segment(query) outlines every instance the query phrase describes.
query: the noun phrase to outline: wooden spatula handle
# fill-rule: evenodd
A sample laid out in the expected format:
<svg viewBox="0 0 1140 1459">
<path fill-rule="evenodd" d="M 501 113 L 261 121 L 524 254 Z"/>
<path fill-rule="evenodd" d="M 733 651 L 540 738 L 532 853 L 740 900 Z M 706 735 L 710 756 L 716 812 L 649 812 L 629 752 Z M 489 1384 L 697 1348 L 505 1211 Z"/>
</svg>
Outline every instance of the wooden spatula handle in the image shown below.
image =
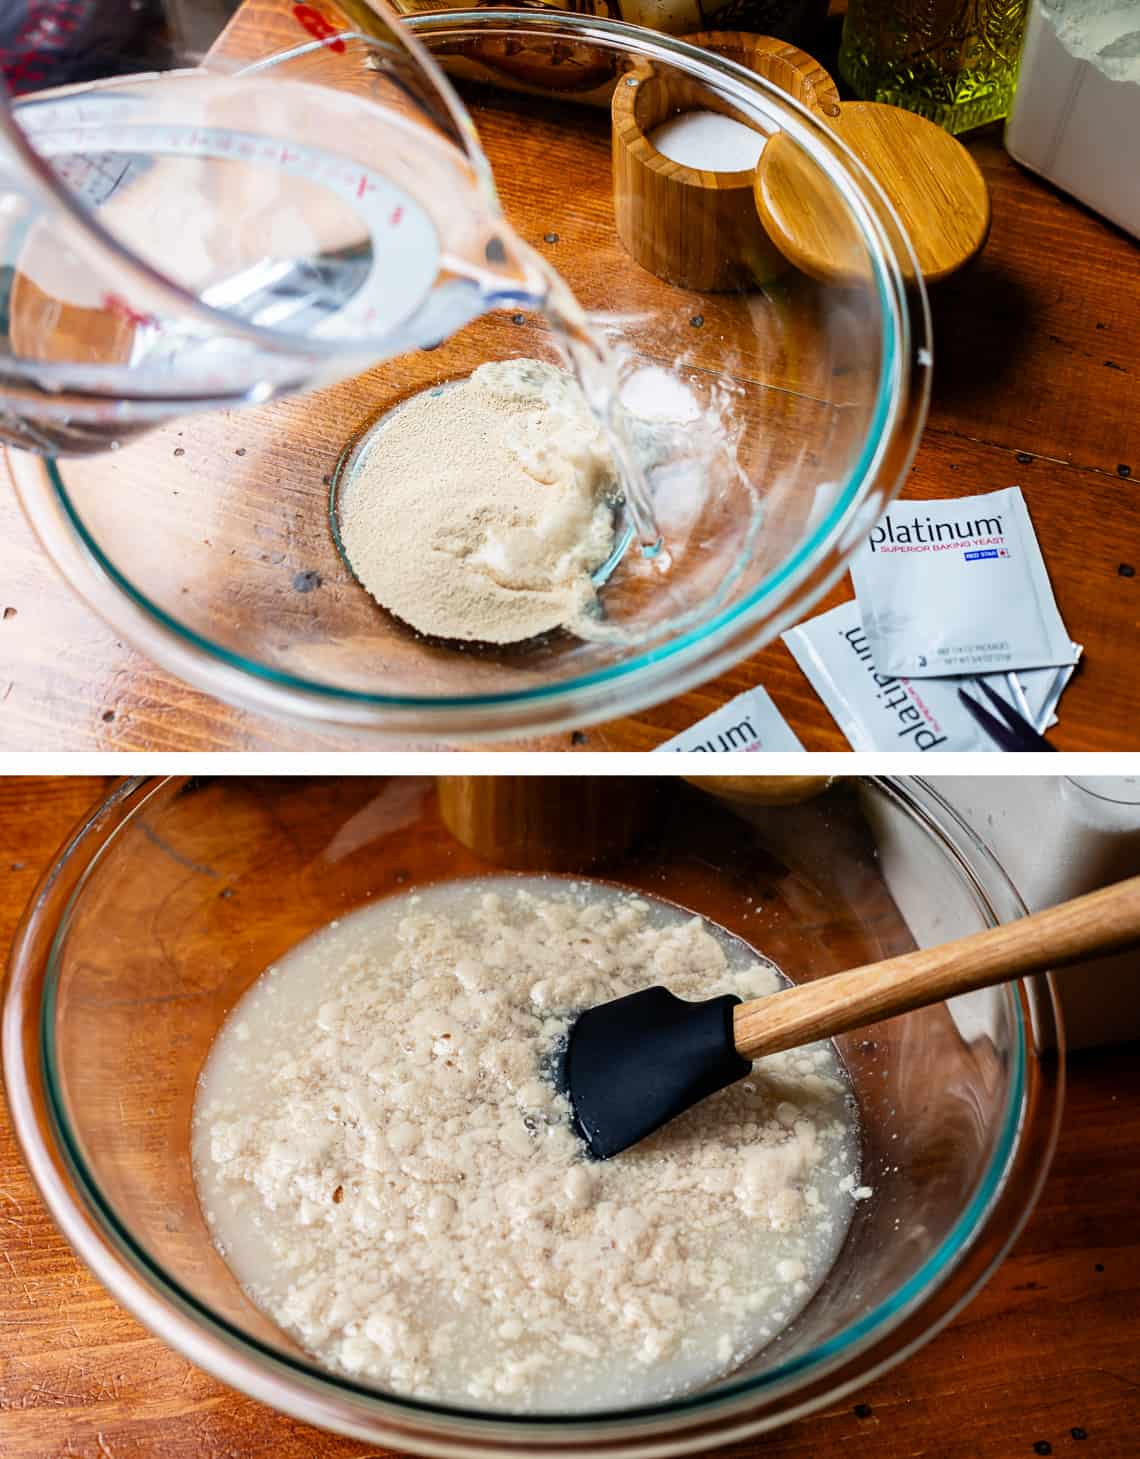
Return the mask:
<svg viewBox="0 0 1140 1459">
<path fill-rule="evenodd" d="M 748 1060 L 828 1037 L 961 994 L 1140 943 L 1140 877 L 1133 878 L 1000 926 L 937 947 L 915 951 L 810 982 L 738 1006 L 734 1012 L 734 1042 L 739 1053 Z"/>
</svg>

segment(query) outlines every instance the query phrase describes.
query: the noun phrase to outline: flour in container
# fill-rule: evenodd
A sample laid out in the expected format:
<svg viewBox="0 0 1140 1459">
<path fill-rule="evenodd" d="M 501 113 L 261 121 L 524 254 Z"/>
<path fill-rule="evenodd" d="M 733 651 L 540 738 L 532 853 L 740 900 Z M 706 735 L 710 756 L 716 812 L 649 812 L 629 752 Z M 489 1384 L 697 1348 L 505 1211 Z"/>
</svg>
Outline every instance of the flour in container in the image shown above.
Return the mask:
<svg viewBox="0 0 1140 1459">
<path fill-rule="evenodd" d="M 1077 59 L 1087 61 L 1112 80 L 1140 83 L 1140 9 L 1134 0 L 1040 0 L 1041 11 L 1049 20 L 1063 46 Z"/>
<path fill-rule="evenodd" d="M 596 882 L 502 877 L 447 883 L 375 903 L 317 932 L 267 971 L 226 1019 L 203 1069 L 193 1120 L 193 1160 L 201 1201 L 216 1245 L 253 1301 L 325 1366 L 406 1396 L 521 1413 L 592 1410 L 664 1400 L 696 1389 L 738 1367 L 792 1321 L 824 1279 L 843 1241 L 855 1201 L 871 1194 L 860 1182 L 857 1122 L 849 1083 L 832 1045 L 823 1043 L 758 1061 L 753 1076 L 711 1098 L 630 1151 L 606 1163 L 587 1158 L 547 1072 L 576 1010 L 658 982 L 691 999 L 730 991 L 749 999 L 786 985 L 779 972 L 745 945 L 675 905 Z"/>
</svg>

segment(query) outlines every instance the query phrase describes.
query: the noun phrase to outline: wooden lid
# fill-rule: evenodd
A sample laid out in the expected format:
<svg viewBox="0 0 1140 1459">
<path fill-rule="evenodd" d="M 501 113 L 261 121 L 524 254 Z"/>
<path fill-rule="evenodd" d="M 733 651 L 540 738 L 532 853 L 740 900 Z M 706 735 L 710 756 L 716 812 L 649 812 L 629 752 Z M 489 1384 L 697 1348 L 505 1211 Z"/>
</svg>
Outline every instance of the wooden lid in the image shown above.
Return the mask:
<svg viewBox="0 0 1140 1459">
<path fill-rule="evenodd" d="M 857 155 L 885 191 L 912 242 L 924 281 L 935 284 L 969 262 L 983 248 L 990 226 L 990 204 L 987 186 L 975 161 L 961 143 L 937 125 L 910 112 L 880 103 L 842 103 L 838 116 L 828 119 L 830 127 Z M 788 136 L 772 137 L 760 158 L 755 183 L 756 207 L 770 239 L 789 262 L 808 275 L 826 281 L 866 277 L 870 265 L 856 224 L 820 171 Z"/>
</svg>

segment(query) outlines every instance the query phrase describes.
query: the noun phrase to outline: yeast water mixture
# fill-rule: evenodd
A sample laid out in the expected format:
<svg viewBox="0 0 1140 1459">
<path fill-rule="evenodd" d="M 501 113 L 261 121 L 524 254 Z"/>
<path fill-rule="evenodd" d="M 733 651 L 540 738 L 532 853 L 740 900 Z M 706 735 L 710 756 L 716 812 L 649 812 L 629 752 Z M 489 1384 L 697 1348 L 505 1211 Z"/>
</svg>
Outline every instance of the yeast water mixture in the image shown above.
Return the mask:
<svg viewBox="0 0 1140 1459">
<path fill-rule="evenodd" d="M 739 1366 L 791 1322 L 823 1281 L 843 1241 L 860 1187 L 857 1120 L 851 1088 L 833 1046 L 822 1043 L 759 1061 L 751 1077 L 706 1101 L 634 1149 L 604 1163 L 587 1157 L 549 1072 L 577 1010 L 659 982 L 683 997 L 762 996 L 787 984 L 776 968 L 739 941 L 674 905 L 607 885 L 556 878 L 499 877 L 453 882 L 382 900 L 318 931 L 268 969 L 228 1016 L 204 1065 L 193 1118 L 193 1159 L 201 1202 L 217 1247 L 252 1300 L 325 1366 L 403 1395 L 511 1412 L 579 1412 L 662 1400 L 695 1390 Z"/>
</svg>

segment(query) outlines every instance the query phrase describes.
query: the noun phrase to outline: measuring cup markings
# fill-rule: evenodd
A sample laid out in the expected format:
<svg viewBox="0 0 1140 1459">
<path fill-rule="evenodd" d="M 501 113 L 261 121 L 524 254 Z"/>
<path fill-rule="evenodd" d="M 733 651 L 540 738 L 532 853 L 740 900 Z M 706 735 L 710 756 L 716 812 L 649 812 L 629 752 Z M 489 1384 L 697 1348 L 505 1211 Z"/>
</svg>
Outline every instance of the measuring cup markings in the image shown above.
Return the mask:
<svg viewBox="0 0 1140 1459">
<path fill-rule="evenodd" d="M 223 128 L 164 123 L 138 124 L 128 117 L 126 126 L 114 126 L 106 114 L 81 126 L 48 129 L 47 108 L 41 104 L 35 130 L 37 150 L 54 161 L 61 158 L 57 173 L 97 208 L 152 169 L 154 158 L 168 156 L 266 163 L 280 173 L 318 184 L 351 206 L 356 217 L 367 227 L 372 263 L 363 278 L 355 277 L 352 298 L 313 322 L 308 332 L 326 338 L 344 337 L 362 328 L 371 333 L 387 333 L 413 316 L 436 280 L 441 264 L 441 241 L 432 219 L 406 191 L 378 172 L 357 162 L 348 163 L 310 145 L 267 142 L 256 134 Z M 202 292 L 203 301 L 223 310 L 236 308 L 242 294 L 225 286 L 243 278 L 238 275 Z M 138 173 L 131 177 L 133 162 L 108 181 L 105 160 L 125 152 L 148 158 Z M 124 304 L 138 323 L 153 322 L 153 315 L 132 308 L 128 302 L 105 296 L 108 306 L 124 315 Z M 287 322 L 297 312 L 284 306 L 274 318 L 259 317 L 251 321 L 266 329 Z M 91 166 L 99 185 L 95 198 L 84 190 L 83 165 Z M 284 267 L 304 268 L 308 260 L 288 260 Z M 270 282 L 278 288 L 285 282 L 284 274 Z"/>
</svg>

